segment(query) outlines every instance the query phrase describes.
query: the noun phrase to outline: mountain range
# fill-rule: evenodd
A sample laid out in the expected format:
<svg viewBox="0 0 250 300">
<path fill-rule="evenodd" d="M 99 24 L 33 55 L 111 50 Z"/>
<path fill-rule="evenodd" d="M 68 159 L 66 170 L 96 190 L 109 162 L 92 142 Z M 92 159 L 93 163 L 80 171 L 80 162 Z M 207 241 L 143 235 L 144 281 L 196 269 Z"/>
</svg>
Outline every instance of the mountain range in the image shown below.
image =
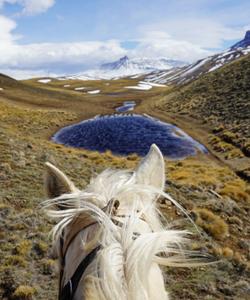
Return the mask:
<svg viewBox="0 0 250 300">
<path fill-rule="evenodd" d="M 151 71 L 157 69 L 159 70 L 170 69 L 174 67 L 178 67 L 183 66 L 188 64 L 188 63 L 181 61 L 162 58 L 156 59 L 158 58 L 133 58 L 131 59 L 127 57 L 129 56 L 124 56 L 117 61 L 110 63 L 103 64 L 101 67 L 101 70 L 109 71 L 114 70 L 119 70 L 123 69 L 126 70 L 130 70 L 133 72 L 147 71 Z"/>
<path fill-rule="evenodd" d="M 250 30 L 246 32 L 244 39 L 238 42 L 231 47 L 222 52 L 197 61 L 191 64 L 183 61 L 175 60 L 164 58 L 157 58 L 139 57 L 131 58 L 125 56 L 114 62 L 106 63 L 95 69 L 61 77 L 59 79 L 97 80 L 106 79 L 106 80 L 115 79 L 126 77 L 130 77 L 135 78 L 143 76 L 145 81 L 161 84 L 171 85 L 172 84 L 183 84 L 191 81 L 199 77 L 204 74 L 211 72 L 249 53 L 250 53 Z"/>
<path fill-rule="evenodd" d="M 202 75 L 213 71 L 229 63 L 234 61 L 247 54 L 250 53 L 250 31 L 247 31 L 243 40 L 240 41 L 228 49 L 223 52 L 208 57 L 200 60 L 192 64 L 179 68 L 179 67 L 168 70 L 155 71 L 150 74 L 146 76 L 145 80 L 151 82 L 162 84 L 184 84 L 198 78 Z"/>
<path fill-rule="evenodd" d="M 173 68 L 182 67 L 189 64 L 186 62 L 163 58 L 149 58 L 145 57 L 129 58 L 128 56 L 124 56 L 118 60 L 113 62 L 103 64 L 98 68 L 92 70 L 88 70 L 80 73 L 68 76 L 63 77 L 61 78 L 72 79 L 92 80 L 103 79 L 115 79 L 123 77 L 135 76 L 139 76 L 141 75 L 150 73 L 157 70 L 168 70 Z"/>
</svg>

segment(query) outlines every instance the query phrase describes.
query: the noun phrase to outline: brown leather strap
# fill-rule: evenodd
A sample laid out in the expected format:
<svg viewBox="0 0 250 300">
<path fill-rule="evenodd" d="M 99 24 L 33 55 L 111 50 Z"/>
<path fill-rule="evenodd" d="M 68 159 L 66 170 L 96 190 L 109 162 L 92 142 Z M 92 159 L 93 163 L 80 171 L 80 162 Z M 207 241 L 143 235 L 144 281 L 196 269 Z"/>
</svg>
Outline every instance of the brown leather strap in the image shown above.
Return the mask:
<svg viewBox="0 0 250 300">
<path fill-rule="evenodd" d="M 75 238 L 81 231 L 86 229 L 92 225 L 97 224 L 97 221 L 92 217 L 88 215 L 85 215 L 81 214 L 80 216 L 73 219 L 72 221 L 69 225 L 71 229 L 71 230 L 67 232 L 67 233 L 63 238 L 64 241 L 62 251 L 63 256 L 65 256 L 70 245 L 73 241 Z"/>
<path fill-rule="evenodd" d="M 100 248 L 100 246 L 98 246 L 91 251 L 82 261 L 75 272 L 72 277 L 65 286 L 63 289 L 62 285 L 65 263 L 65 258 L 69 247 L 77 235 L 83 230 L 93 225 L 99 223 L 95 219 L 87 213 L 82 213 L 74 218 L 69 225 L 71 229 L 66 235 L 62 235 L 60 239 L 60 254 L 61 266 L 59 282 L 59 300 L 66 299 L 69 299 L 62 294 L 65 292 L 65 295 L 68 295 L 69 291 L 73 290 L 74 286 L 75 291 L 80 280 L 84 272 L 87 267 L 95 257 L 96 253 Z M 108 203 L 102 210 L 109 215 L 115 215 L 117 210 L 119 206 L 119 201 L 111 199 Z M 75 282 L 75 278 L 77 278 L 77 283 Z"/>
<path fill-rule="evenodd" d="M 67 235 L 63 237 L 64 241 L 62 251 L 63 256 L 65 256 L 67 252 L 69 246 L 77 235 L 83 230 L 87 228 L 92 225 L 97 224 L 97 221 L 91 216 L 90 216 L 88 212 L 84 212 L 86 213 L 81 213 L 80 215 L 75 217 L 70 223 L 68 226 L 70 226 L 71 230 L 67 233 Z M 117 210 L 119 206 L 119 201 L 117 200 L 112 200 L 114 199 L 110 200 L 106 206 L 102 209 L 106 214 L 115 215 Z"/>
<path fill-rule="evenodd" d="M 59 300 L 73 300 L 73 298 L 77 289 L 79 283 L 84 273 L 88 266 L 89 266 L 96 256 L 98 251 L 100 250 L 101 246 L 99 245 L 90 252 L 81 262 L 78 266 L 72 277 L 70 279 L 62 289 L 61 294 L 60 292 Z"/>
</svg>

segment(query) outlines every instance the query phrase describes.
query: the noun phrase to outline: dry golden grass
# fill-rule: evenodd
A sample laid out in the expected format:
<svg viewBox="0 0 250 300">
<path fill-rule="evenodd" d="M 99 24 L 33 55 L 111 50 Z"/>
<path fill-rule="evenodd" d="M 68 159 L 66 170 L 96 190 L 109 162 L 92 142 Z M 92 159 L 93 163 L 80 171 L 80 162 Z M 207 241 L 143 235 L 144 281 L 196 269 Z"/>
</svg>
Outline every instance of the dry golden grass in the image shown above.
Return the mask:
<svg viewBox="0 0 250 300">
<path fill-rule="evenodd" d="M 76 79 L 72 80 L 58 80 L 52 79 L 48 84 L 39 83 L 37 79 L 31 79 L 23 82 L 33 87 L 40 87 L 44 89 L 61 91 L 68 92 L 72 92 L 83 95 L 88 91 L 95 90 L 99 90 L 103 93 L 110 93 L 110 91 L 118 93 L 121 92 L 127 92 L 127 89 L 125 89 L 125 86 L 130 85 L 137 85 L 139 79 L 130 80 L 124 79 L 114 80 L 116 81 L 110 80 L 94 80 L 84 81 Z M 84 90 L 75 90 L 75 88 L 79 88 L 84 86 Z M 70 85 L 66 87 L 65 85 Z M 92 95 L 87 95 L 90 97 Z"/>
<path fill-rule="evenodd" d="M 224 140 L 227 142 L 231 143 L 235 141 L 238 137 L 239 136 L 235 133 L 228 130 L 224 130 L 221 134 L 221 136 L 223 139 Z"/>
<path fill-rule="evenodd" d="M 16 266 L 21 267 L 25 267 L 27 266 L 27 262 L 23 256 L 19 255 L 10 255 L 5 257 L 4 265 L 7 266 L 12 266 L 12 267 Z"/>
<path fill-rule="evenodd" d="M 27 256 L 30 252 L 32 244 L 31 241 L 25 240 L 24 240 L 20 242 L 19 243 L 15 248 L 15 253 L 18 255 L 23 256 Z"/>
<path fill-rule="evenodd" d="M 167 162 L 168 166 L 169 172 L 167 172 L 168 177 L 172 180 L 177 182 L 183 185 L 191 187 L 203 187 L 216 189 L 221 183 L 221 182 L 226 181 L 230 178 L 236 178 L 233 172 L 228 168 L 219 166 L 215 163 L 211 161 L 206 160 L 202 160 L 195 158 L 188 158 L 181 162 Z"/>
<path fill-rule="evenodd" d="M 234 250 L 229 247 L 225 247 L 217 245 L 218 246 L 214 246 L 210 249 L 210 253 L 219 259 L 228 259 L 226 260 L 230 261 L 235 258 L 235 254 Z"/>
<path fill-rule="evenodd" d="M 230 248 L 229 247 L 226 247 L 222 248 L 222 254 L 225 258 L 230 259 L 232 259 L 234 255 L 234 251 Z"/>
<path fill-rule="evenodd" d="M 237 135 L 228 131 L 225 131 L 221 137 L 219 137 L 215 135 L 210 135 L 209 138 L 209 142 L 212 146 L 215 151 L 221 153 L 223 153 L 226 160 L 234 159 L 236 158 L 240 158 L 244 157 L 244 155 L 242 151 L 238 148 L 233 145 L 232 144 L 233 140 L 237 138 Z"/>
<path fill-rule="evenodd" d="M 14 299 L 19 300 L 32 300 L 37 292 L 37 290 L 33 287 L 25 285 L 20 285 L 15 291 L 13 295 Z"/>
<path fill-rule="evenodd" d="M 51 274 L 55 273 L 55 271 L 57 268 L 57 262 L 51 259 L 42 259 L 41 262 L 41 273 L 45 275 L 53 275 Z"/>
<path fill-rule="evenodd" d="M 132 154 L 131 154 L 127 156 L 127 160 L 132 161 L 139 161 L 139 157 L 138 154 L 134 153 Z"/>
<path fill-rule="evenodd" d="M 213 236 L 215 239 L 222 240 L 228 236 L 228 226 L 222 218 L 217 215 L 216 215 L 211 211 L 207 209 L 203 208 L 196 208 L 198 209 L 194 209 L 194 211 L 196 215 L 195 223 L 199 226 L 203 228 L 206 232 Z"/>
<path fill-rule="evenodd" d="M 242 180 L 238 178 L 233 180 L 232 180 L 225 183 L 221 189 L 220 188 L 219 192 L 221 195 L 229 197 L 237 201 L 243 201 L 248 202 L 250 201 L 250 197 L 247 183 Z"/>
<path fill-rule="evenodd" d="M 38 241 L 40 242 L 35 243 L 34 248 L 35 252 L 40 256 L 45 256 L 43 255 L 47 254 L 48 249 L 48 245 L 47 243 L 43 241 Z"/>
</svg>

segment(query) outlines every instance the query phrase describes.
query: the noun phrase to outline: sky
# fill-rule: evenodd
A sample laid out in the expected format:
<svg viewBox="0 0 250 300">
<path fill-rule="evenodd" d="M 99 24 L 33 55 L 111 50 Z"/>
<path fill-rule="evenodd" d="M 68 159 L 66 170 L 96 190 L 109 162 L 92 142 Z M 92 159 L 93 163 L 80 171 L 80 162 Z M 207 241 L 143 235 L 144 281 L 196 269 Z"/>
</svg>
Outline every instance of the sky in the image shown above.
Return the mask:
<svg viewBox="0 0 250 300">
<path fill-rule="evenodd" d="M 96 67 L 103 63 L 114 61 L 125 55 L 132 57 L 166 58 L 192 62 L 225 49 L 244 37 L 245 31 L 250 29 L 250 0 L 123 0 L 0 0 L 0 72 L 19 78 L 35 76 L 42 76 L 72 74 Z"/>
</svg>

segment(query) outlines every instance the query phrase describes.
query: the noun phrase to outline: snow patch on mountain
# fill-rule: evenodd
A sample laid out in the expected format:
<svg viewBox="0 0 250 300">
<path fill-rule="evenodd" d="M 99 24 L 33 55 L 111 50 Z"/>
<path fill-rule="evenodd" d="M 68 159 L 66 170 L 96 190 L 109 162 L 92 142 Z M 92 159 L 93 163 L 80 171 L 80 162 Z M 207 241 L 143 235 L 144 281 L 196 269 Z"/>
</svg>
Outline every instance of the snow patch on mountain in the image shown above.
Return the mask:
<svg viewBox="0 0 250 300">
<path fill-rule="evenodd" d="M 136 86 L 126 86 L 125 88 L 129 89 L 142 90 L 148 90 L 152 89 L 152 86 L 149 84 L 140 83 Z"/>
<path fill-rule="evenodd" d="M 85 87 L 84 87 L 78 87 L 73 90 L 80 91 L 85 89 Z"/>
<path fill-rule="evenodd" d="M 51 80 L 50 78 L 46 78 L 38 80 L 39 83 L 43 83 L 46 84 L 52 81 Z"/>
<path fill-rule="evenodd" d="M 100 92 L 100 90 L 91 90 L 93 91 L 88 91 L 88 94 L 99 94 Z"/>
<path fill-rule="evenodd" d="M 147 81 L 148 82 L 142 81 L 140 81 L 137 86 L 126 86 L 125 88 L 131 89 L 144 90 L 149 90 L 153 88 L 151 87 L 166 87 L 166 85 L 154 83 Z"/>
</svg>

